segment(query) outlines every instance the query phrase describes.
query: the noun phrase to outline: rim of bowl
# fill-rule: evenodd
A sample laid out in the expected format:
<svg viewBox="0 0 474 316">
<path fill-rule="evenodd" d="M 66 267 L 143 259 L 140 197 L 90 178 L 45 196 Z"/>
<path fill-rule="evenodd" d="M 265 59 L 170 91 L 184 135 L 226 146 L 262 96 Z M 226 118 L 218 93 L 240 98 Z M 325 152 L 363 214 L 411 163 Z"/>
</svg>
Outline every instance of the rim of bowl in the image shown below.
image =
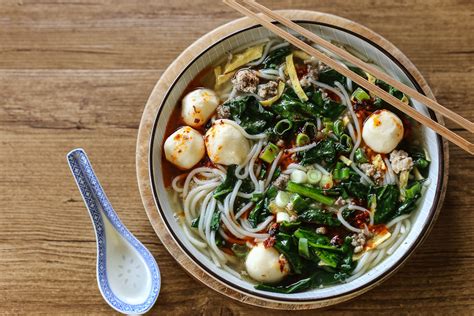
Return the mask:
<svg viewBox="0 0 474 316">
<path fill-rule="evenodd" d="M 190 67 L 204 54 L 211 48 L 240 33 L 253 29 L 263 27 L 259 25 L 253 25 L 241 28 L 214 41 L 215 42 L 203 49 L 186 64 L 179 73 L 166 90 L 165 95 L 159 104 L 158 109 L 153 120 L 153 125 L 149 141 L 148 164 L 151 189 L 155 205 L 164 224 L 174 241 L 183 252 L 190 258 L 192 262 L 207 274 L 227 287 L 244 294 L 274 302 L 292 304 L 318 302 L 344 297 L 352 297 L 368 290 L 386 279 L 397 271 L 413 253 L 416 248 L 424 241 L 435 221 L 439 212 L 439 205 L 443 202 L 444 196 L 440 192 L 447 177 L 447 173 L 444 165 L 445 157 L 448 153 L 440 136 L 436 134 L 436 142 L 439 149 L 438 158 L 438 164 L 439 176 L 436 182 L 436 191 L 434 200 L 425 224 L 411 247 L 407 249 L 400 259 L 392 264 L 387 270 L 379 276 L 349 291 L 339 293 L 322 298 L 277 298 L 254 291 L 250 291 L 235 284 L 227 280 L 209 269 L 194 256 L 184 245 L 173 230 L 166 218 L 163 207 L 160 203 L 154 179 L 155 172 L 153 163 L 154 151 L 154 139 L 157 132 L 158 122 L 164 105 L 175 86 Z M 383 47 L 365 36 L 353 30 L 328 23 L 305 19 L 295 19 L 294 22 L 299 23 L 314 24 L 332 28 L 345 32 L 358 38 L 373 46 L 385 55 L 399 67 L 419 92 L 426 95 L 419 83 L 405 65 Z M 441 121 L 432 110 L 428 109 L 431 118 L 437 121 Z M 334 17 L 349 21 L 358 25 L 357 23 L 337 16 Z M 397 47 L 382 37 L 386 41 L 392 46 Z M 314 13 L 316 11 L 304 11 Z M 368 31 L 376 33 L 371 30 Z"/>
</svg>

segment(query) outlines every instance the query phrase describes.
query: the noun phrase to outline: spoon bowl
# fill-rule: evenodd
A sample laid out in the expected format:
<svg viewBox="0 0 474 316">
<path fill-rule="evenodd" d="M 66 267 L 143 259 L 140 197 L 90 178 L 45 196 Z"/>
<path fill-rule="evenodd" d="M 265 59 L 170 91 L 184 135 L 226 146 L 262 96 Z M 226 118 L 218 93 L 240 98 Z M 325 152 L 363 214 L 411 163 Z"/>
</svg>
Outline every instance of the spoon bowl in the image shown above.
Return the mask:
<svg viewBox="0 0 474 316">
<path fill-rule="evenodd" d="M 73 149 L 67 156 L 69 165 L 90 215 L 95 231 L 97 243 L 97 279 L 100 292 L 109 305 L 116 310 L 125 314 L 142 314 L 148 311 L 154 304 L 159 294 L 161 283 L 160 270 L 154 258 L 145 246 L 132 235 L 119 219 L 103 190 L 93 170 L 86 153 L 81 149 Z"/>
</svg>

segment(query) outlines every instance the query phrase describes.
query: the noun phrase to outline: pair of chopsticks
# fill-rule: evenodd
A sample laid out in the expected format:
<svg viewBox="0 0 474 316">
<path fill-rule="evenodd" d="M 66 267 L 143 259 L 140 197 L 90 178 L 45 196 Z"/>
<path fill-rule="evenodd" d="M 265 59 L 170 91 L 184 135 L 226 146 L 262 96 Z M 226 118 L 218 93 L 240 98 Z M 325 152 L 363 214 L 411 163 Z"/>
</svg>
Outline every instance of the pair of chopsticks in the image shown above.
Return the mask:
<svg viewBox="0 0 474 316">
<path fill-rule="evenodd" d="M 344 59 L 404 93 L 406 95 L 422 103 L 432 110 L 456 123 L 468 131 L 474 134 L 474 123 L 462 117 L 458 114 L 446 108 L 435 101 L 421 94 L 416 90 L 401 83 L 382 72 L 373 66 L 364 62 L 343 49 L 336 46 L 279 14 L 276 13 L 255 1 L 247 0 L 223 0 L 224 3 L 250 18 L 280 37 L 321 61 L 325 64 L 374 94 L 420 123 L 430 128 L 441 136 L 455 144 L 472 155 L 474 155 L 474 144 L 463 138 L 449 129 L 418 112 L 418 111 L 382 89 L 351 70 L 344 67 L 326 55 L 271 22 L 276 21 L 317 44 L 338 55 Z M 243 3 L 261 14 L 255 13 L 240 3 Z"/>
</svg>

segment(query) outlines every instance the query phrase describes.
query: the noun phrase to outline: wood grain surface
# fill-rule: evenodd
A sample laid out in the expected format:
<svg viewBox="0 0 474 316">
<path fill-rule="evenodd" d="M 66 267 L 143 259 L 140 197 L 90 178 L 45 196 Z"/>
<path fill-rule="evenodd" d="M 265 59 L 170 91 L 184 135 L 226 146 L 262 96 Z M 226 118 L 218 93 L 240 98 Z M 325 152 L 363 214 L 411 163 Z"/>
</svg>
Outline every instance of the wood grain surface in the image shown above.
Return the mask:
<svg viewBox="0 0 474 316">
<path fill-rule="evenodd" d="M 225 298 L 190 278 L 175 262 L 160 243 L 148 221 L 137 189 L 135 167 L 135 143 L 142 110 L 150 92 L 162 72 L 183 49 L 205 33 L 239 16 L 218 1 L 99 1 L 95 0 L 43 1 L 0 0 L 0 314 L 90 314 L 113 313 L 101 297 L 95 281 L 95 241 L 90 220 L 67 166 L 65 155 L 71 148 L 82 147 L 87 151 L 109 197 L 124 223 L 153 253 L 160 265 L 163 277 L 162 292 L 151 314 L 178 315 L 255 315 L 270 312 L 259 308 L 250 307 Z M 444 208 L 430 236 L 409 261 L 396 275 L 375 289 L 354 300 L 331 308 L 327 314 L 375 313 L 380 314 L 445 314 L 467 315 L 474 312 L 474 159 L 452 145 L 450 151 L 450 176 Z M 379 1 L 298 1 L 261 1 L 272 8 L 310 9 L 337 14 L 368 26 L 395 44 L 412 60 L 428 81 L 439 102 L 474 121 L 474 4 L 471 0 Z M 313 311 L 299 314 L 325 314 Z M 271 311 L 277 316 L 288 313 Z"/>
</svg>

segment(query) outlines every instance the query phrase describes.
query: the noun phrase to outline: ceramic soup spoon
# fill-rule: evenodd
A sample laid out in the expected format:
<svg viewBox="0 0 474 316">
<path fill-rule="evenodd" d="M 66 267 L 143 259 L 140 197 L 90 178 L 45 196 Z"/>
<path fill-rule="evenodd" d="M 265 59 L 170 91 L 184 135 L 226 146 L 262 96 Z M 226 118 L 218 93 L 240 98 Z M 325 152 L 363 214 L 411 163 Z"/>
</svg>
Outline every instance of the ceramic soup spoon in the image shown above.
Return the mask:
<svg viewBox="0 0 474 316">
<path fill-rule="evenodd" d="M 90 215 L 95 231 L 97 243 L 97 279 L 99 288 L 103 297 L 112 308 L 124 314 L 143 314 L 151 308 L 159 295 L 161 280 L 159 267 L 150 252 L 127 229 L 120 220 L 113 209 L 94 172 L 86 153 L 81 149 L 74 149 L 67 156 L 69 165 Z"/>
</svg>

